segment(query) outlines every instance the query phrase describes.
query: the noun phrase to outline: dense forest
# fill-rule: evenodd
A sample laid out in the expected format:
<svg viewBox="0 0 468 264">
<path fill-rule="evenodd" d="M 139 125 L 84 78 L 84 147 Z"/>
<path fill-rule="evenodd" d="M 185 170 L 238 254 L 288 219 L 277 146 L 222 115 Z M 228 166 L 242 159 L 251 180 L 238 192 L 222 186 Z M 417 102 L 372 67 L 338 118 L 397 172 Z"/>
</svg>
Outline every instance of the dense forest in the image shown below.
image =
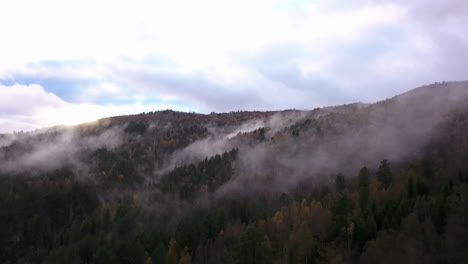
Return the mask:
<svg viewBox="0 0 468 264">
<path fill-rule="evenodd" d="M 0 263 L 159 263 L 176 264 L 199 263 L 468 263 L 468 131 L 468 82 L 451 82 L 428 85 L 374 104 L 360 103 L 301 111 L 242 112 L 201 114 L 163 111 L 108 118 L 72 127 L 56 127 L 34 131 L 0 135 Z"/>
</svg>

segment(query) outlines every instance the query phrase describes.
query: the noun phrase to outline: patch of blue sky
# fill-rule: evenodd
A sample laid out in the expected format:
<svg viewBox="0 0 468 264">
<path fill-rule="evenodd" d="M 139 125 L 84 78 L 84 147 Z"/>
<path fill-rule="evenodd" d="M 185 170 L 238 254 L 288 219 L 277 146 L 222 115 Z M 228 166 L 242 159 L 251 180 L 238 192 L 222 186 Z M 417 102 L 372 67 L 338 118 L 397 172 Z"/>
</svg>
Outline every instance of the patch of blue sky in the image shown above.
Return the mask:
<svg viewBox="0 0 468 264">
<path fill-rule="evenodd" d="M 6 86 L 10 86 L 15 84 L 15 81 L 14 80 L 10 78 L 6 78 L 4 79 L 0 78 L 0 85 Z"/>
<path fill-rule="evenodd" d="M 45 91 L 52 93 L 59 97 L 63 100 L 73 103 L 79 100 L 79 96 L 84 88 L 97 84 L 97 82 L 93 80 L 68 80 L 61 78 L 49 78 L 33 76 L 23 75 L 15 75 L 13 80 L 9 80 L 10 85 L 14 83 L 22 84 L 27 85 L 34 84 L 38 84 L 42 86 Z"/>
<path fill-rule="evenodd" d="M 85 65 L 94 63 L 94 61 L 90 60 L 41 60 L 41 61 L 36 64 L 38 64 L 44 67 L 53 67 L 58 68 L 69 65 L 76 65 L 74 66 L 81 65 Z"/>
</svg>

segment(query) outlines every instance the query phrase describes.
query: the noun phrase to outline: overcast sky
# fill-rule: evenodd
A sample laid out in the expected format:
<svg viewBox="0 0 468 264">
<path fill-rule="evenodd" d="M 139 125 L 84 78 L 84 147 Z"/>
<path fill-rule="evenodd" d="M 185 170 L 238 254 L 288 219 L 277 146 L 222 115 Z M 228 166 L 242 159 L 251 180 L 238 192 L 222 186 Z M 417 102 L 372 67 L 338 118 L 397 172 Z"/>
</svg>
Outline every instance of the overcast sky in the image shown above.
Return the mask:
<svg viewBox="0 0 468 264">
<path fill-rule="evenodd" d="M 355 102 L 371 102 L 389 97 L 422 85 L 444 80 L 468 80 L 468 0 L 363 0 L 359 1 L 339 0 L 248 0 L 224 1 L 216 0 L 179 1 L 104 0 L 56 1 L 51 0 L 33 1 L 0 1 L 0 132 L 27 130 L 59 124 L 69 124 L 110 116 L 169 109 L 207 113 L 214 111 L 304 109 Z"/>
</svg>

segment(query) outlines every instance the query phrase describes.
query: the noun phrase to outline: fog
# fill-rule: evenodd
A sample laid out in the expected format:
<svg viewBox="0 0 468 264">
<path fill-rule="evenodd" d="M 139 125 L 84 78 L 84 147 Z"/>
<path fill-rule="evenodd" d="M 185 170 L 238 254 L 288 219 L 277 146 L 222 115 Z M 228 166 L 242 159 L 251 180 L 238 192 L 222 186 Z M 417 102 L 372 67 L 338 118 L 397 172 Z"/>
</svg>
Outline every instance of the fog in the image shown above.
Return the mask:
<svg viewBox="0 0 468 264">
<path fill-rule="evenodd" d="M 205 123 L 209 135 L 169 154 L 161 165 L 154 165 L 154 171 L 149 173 L 144 168 L 148 164 L 138 164 L 134 173 L 149 179 L 147 183 L 157 183 L 160 177 L 179 166 L 195 163 L 235 148 L 239 149 L 234 176 L 211 195 L 217 198 L 235 195 L 246 195 L 259 193 L 272 194 L 283 192 L 291 192 L 302 186 L 310 186 L 316 184 L 330 184 L 338 172 L 348 177 L 354 177 L 362 166 L 367 166 L 373 172 L 381 160 L 386 159 L 394 164 L 421 157 L 428 142 L 438 136 L 438 127 L 447 115 L 456 109 L 466 109 L 468 98 L 468 82 L 454 82 L 431 85 L 419 88 L 399 96 L 372 104 L 354 104 L 303 111 L 294 110 L 279 112 L 267 118 L 253 119 L 238 126 L 217 127 L 214 123 Z M 86 156 L 98 149 L 117 151 L 127 148 L 129 144 L 143 144 L 142 138 L 152 135 L 137 135 L 128 140 L 129 135 L 125 133 L 126 123 L 111 126 L 107 122 L 105 127 L 94 133 L 84 133 L 79 127 L 57 128 L 33 133 L 2 135 L 0 139 L 0 172 L 5 173 L 28 173 L 32 175 L 65 167 L 71 168 L 77 176 L 89 176 L 95 165 L 88 162 Z M 141 186 L 141 192 L 129 192 L 142 201 L 149 200 L 151 195 L 157 195 L 160 203 L 166 203 L 175 197 L 167 197 L 157 189 Z M 148 127 L 152 130 L 171 128 L 166 125 L 160 127 L 155 123 L 150 123 Z M 196 202 L 201 205 L 206 204 L 208 198 L 201 194 Z M 112 195 L 122 195 L 118 192 Z M 181 201 L 179 205 L 185 207 Z"/>
<path fill-rule="evenodd" d="M 275 133 L 284 128 L 292 125 L 303 117 L 307 115 L 308 111 L 288 111 L 284 112 L 279 112 L 268 118 L 258 119 L 248 121 L 238 126 L 224 128 L 216 127 L 216 126 L 208 128 L 209 136 L 193 143 L 184 148 L 175 151 L 161 169 L 160 167 L 154 172 L 157 174 L 164 174 L 176 167 L 198 162 L 206 158 L 209 158 L 217 154 L 221 154 L 236 147 L 243 147 L 247 144 L 238 138 L 245 134 L 250 133 L 261 128 L 269 128 L 265 133 L 265 137 L 270 137 Z"/>
<path fill-rule="evenodd" d="M 355 177 L 361 167 L 366 166 L 375 171 L 381 160 L 386 159 L 395 164 L 416 158 L 421 158 L 429 141 L 443 135 L 438 134 L 439 126 L 450 112 L 462 108 L 467 110 L 468 94 L 468 86 L 466 82 L 437 84 L 416 89 L 410 92 L 376 104 L 351 106 L 347 111 L 345 106 L 320 112 L 314 114 L 310 112 L 301 116 L 297 120 L 304 123 L 308 118 L 313 125 L 301 132 L 300 136 L 282 135 L 253 146 L 247 145 L 240 146 L 237 176 L 218 190 L 218 194 L 246 192 L 261 193 L 289 192 L 306 182 L 310 184 L 319 183 L 330 183 L 338 172 L 350 177 Z M 275 126 L 271 131 L 280 131 Z"/>
<path fill-rule="evenodd" d="M 6 173 L 29 173 L 33 175 L 62 168 L 66 166 L 74 171 L 78 176 L 85 176 L 88 174 L 90 165 L 85 163 L 83 159 L 80 155 L 84 155 L 94 150 L 102 148 L 113 150 L 122 144 L 122 129 L 116 128 L 108 129 L 96 135 L 82 136 L 78 127 L 59 127 L 51 129 L 17 135 L 13 134 L 5 135 L 1 145 L 2 150 L 0 153 L 0 171 Z"/>
</svg>

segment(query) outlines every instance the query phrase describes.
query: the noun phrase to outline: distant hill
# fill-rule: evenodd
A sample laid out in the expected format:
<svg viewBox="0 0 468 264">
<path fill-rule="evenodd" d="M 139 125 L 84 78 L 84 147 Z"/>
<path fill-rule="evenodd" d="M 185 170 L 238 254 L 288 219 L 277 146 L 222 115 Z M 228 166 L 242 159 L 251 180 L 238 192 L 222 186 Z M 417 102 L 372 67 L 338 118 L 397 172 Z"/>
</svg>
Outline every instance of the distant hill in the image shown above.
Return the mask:
<svg viewBox="0 0 468 264">
<path fill-rule="evenodd" d="M 303 263 L 385 262 L 386 254 L 390 262 L 417 263 L 462 263 L 468 260 L 465 249 L 468 238 L 468 226 L 466 212 L 468 189 L 468 81 L 437 83 L 420 87 L 395 97 L 371 104 L 358 103 L 305 110 L 237 112 L 203 114 L 176 112 L 170 110 L 107 118 L 75 126 L 60 126 L 31 132 L 0 135 L 0 262 L 7 263 L 144 263 Z"/>
</svg>

